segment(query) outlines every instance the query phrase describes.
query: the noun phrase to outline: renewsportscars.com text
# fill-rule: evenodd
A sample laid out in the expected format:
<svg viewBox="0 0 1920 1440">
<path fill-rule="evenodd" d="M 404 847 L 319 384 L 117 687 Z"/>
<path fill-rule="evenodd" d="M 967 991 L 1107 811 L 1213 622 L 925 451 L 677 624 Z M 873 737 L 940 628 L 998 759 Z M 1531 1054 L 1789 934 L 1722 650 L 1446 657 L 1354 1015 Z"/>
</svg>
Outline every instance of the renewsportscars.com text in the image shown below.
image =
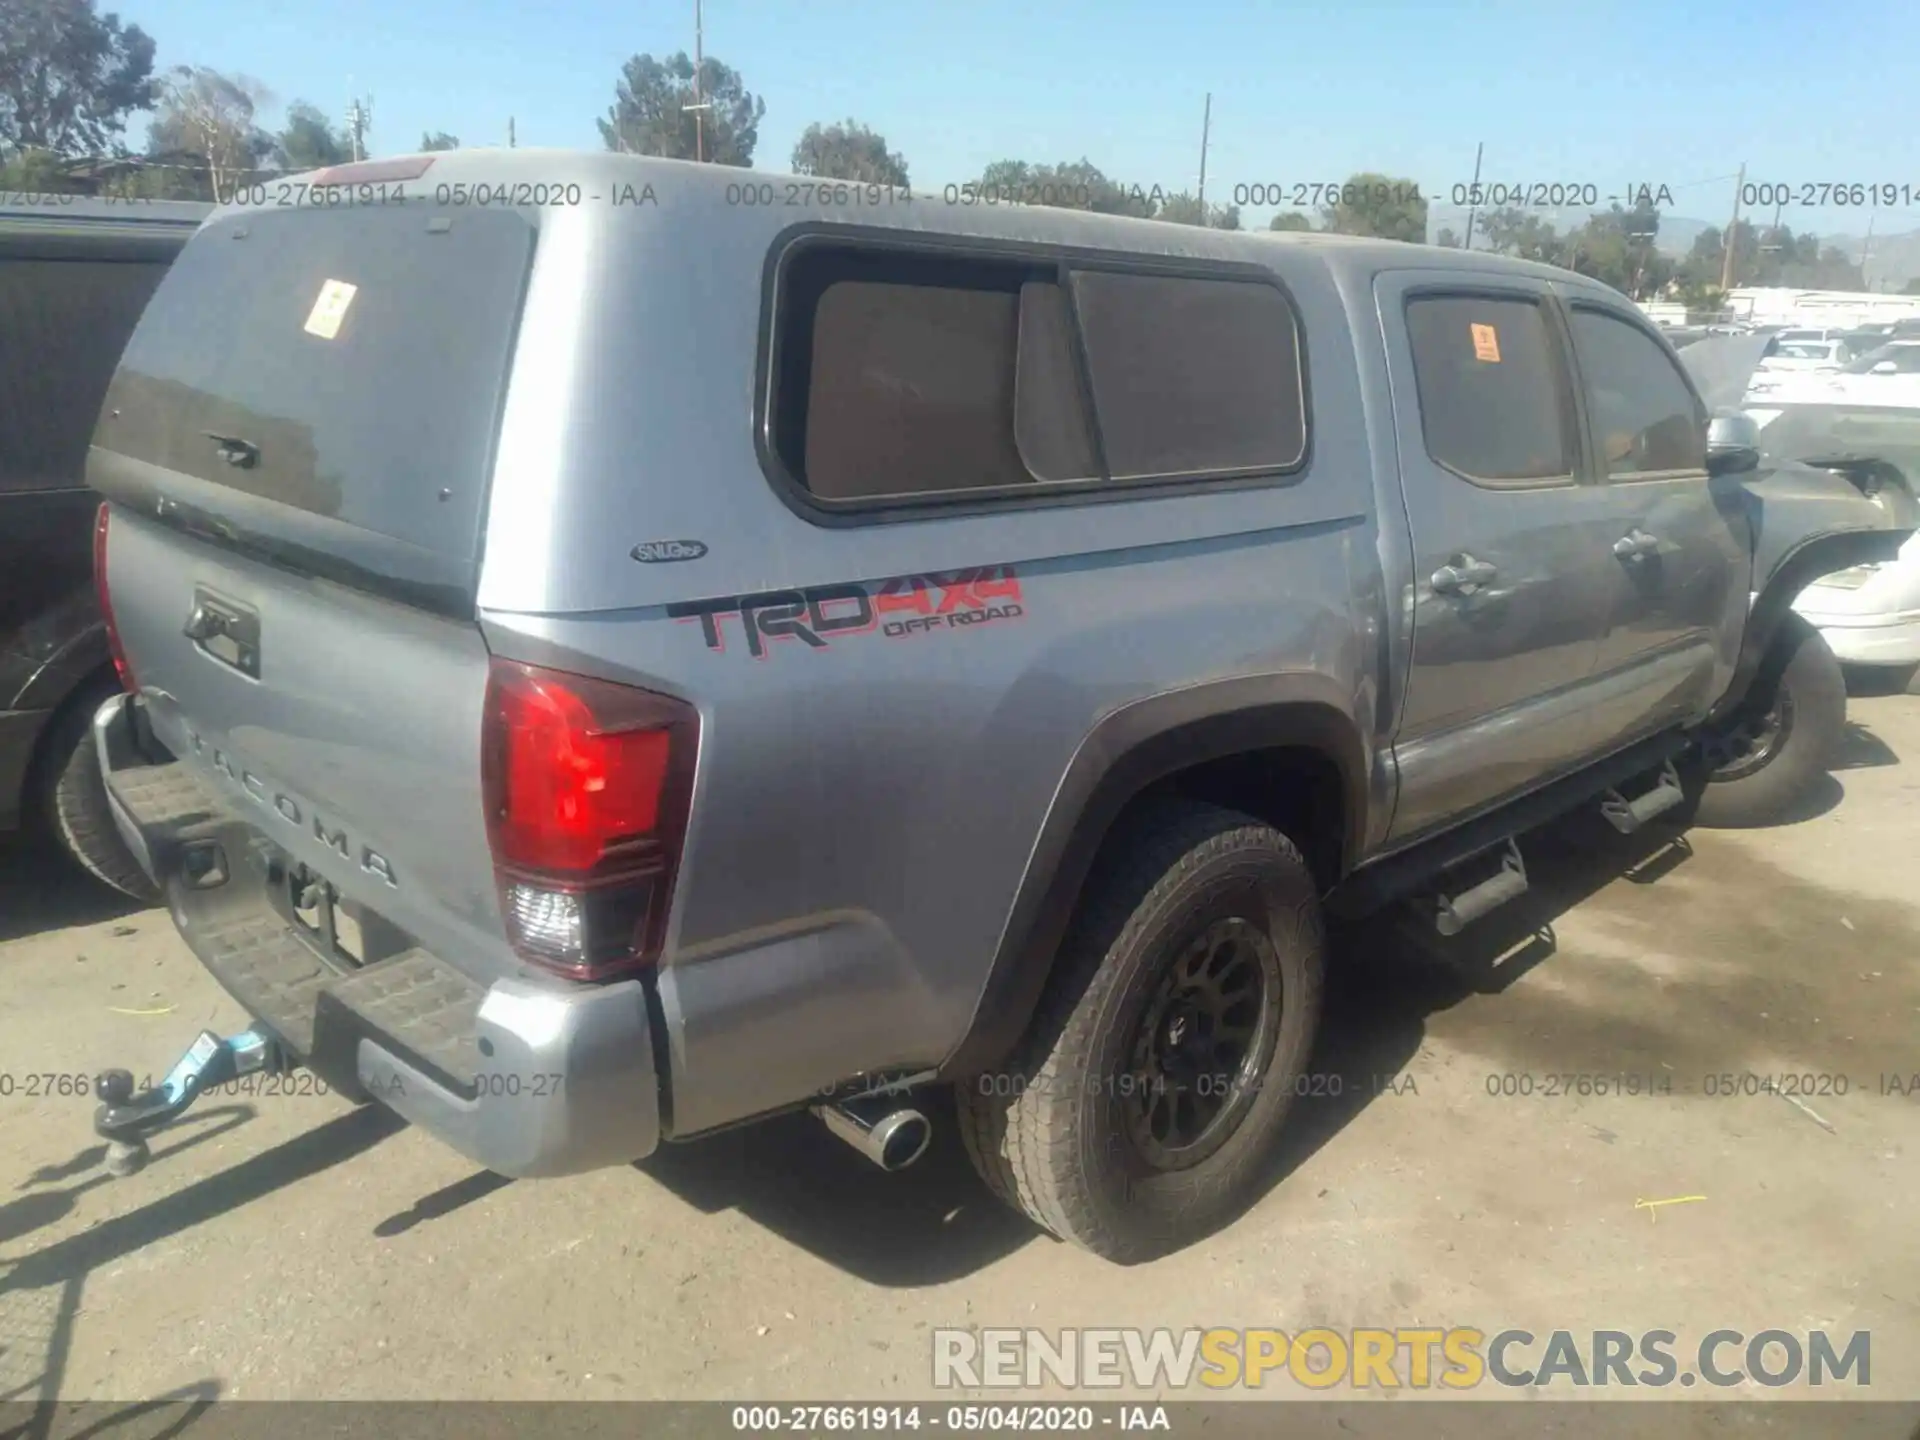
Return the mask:
<svg viewBox="0 0 1920 1440">
<path fill-rule="evenodd" d="M 1841 1385 L 1864 1388 L 1871 1384 L 1871 1332 L 1713 1330 L 1692 1343 L 1667 1330 L 1531 1331 L 1513 1328 L 1490 1332 L 1476 1327 L 1362 1328 L 1345 1331 L 1314 1327 L 1290 1334 L 1277 1329 L 943 1329 L 933 1331 L 933 1381 L 937 1388 L 1012 1389 L 1048 1386 L 1156 1390 L 1251 1388 L 1288 1384 L 1312 1390 L 1357 1389 L 1469 1390 L 1480 1387 L 1629 1388 Z"/>
</svg>

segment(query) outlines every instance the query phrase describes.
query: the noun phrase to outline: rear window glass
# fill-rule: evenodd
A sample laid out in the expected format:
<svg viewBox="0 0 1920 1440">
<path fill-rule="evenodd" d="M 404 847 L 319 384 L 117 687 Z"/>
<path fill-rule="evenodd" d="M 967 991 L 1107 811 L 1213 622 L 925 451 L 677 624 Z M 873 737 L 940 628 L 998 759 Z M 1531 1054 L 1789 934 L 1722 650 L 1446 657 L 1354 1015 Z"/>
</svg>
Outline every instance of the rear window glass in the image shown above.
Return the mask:
<svg viewBox="0 0 1920 1440">
<path fill-rule="evenodd" d="M 1428 295 L 1410 301 L 1406 313 L 1426 449 L 1434 460 L 1464 477 L 1490 483 L 1526 483 L 1571 476 L 1574 466 L 1573 436 L 1557 348 L 1540 306 L 1529 299 Z"/>
<path fill-rule="evenodd" d="M 167 266 L 158 262 L 24 259 L 0 262 L 0 492 L 83 487 L 87 447 L 118 359 Z"/>
<path fill-rule="evenodd" d="M 488 465 L 534 238 L 530 223 L 510 210 L 467 211 L 450 217 L 397 206 L 324 212 L 246 213 L 208 227 L 184 250 L 155 296 L 121 363 L 96 442 L 104 448 L 456 558 L 470 559 L 476 547 Z"/>
</svg>

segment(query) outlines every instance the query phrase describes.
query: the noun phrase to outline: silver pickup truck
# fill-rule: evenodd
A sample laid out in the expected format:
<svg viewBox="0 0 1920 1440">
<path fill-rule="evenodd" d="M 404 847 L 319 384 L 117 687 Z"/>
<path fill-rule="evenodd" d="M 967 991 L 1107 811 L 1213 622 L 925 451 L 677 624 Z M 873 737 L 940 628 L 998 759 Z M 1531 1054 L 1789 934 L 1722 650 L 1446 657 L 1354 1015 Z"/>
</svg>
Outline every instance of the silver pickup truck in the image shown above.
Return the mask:
<svg viewBox="0 0 1920 1440">
<path fill-rule="evenodd" d="M 1415 904 L 1449 934 L 1526 888 L 1518 836 L 1556 813 L 1596 806 L 1625 831 L 1690 805 L 1704 822 L 1760 823 L 1817 778 L 1845 717 L 1837 667 L 1790 603 L 1813 576 L 1893 554 L 1905 534 L 1837 475 L 1761 468 L 1750 425 L 1710 417 L 1668 345 L 1618 293 L 1564 271 L 1476 254 L 1328 235 L 1241 234 L 639 158 L 515 150 L 371 161 L 307 179 L 342 203 L 228 206 L 208 220 L 159 289 L 110 389 L 93 445 L 106 602 L 131 691 L 100 709 L 95 733 L 119 827 L 166 893 L 181 935 L 259 1024 L 238 1037 L 203 1036 L 158 1087 L 108 1074 L 97 1127 L 129 1153 L 215 1077 L 297 1062 L 510 1176 L 576 1172 L 779 1111 L 808 1107 L 885 1169 L 911 1162 L 928 1144 L 927 1089 L 951 1086 L 966 1144 L 990 1188 L 1056 1234 L 1121 1262 L 1166 1252 L 1229 1220 L 1256 1192 L 1316 1037 L 1330 909 Z"/>
</svg>

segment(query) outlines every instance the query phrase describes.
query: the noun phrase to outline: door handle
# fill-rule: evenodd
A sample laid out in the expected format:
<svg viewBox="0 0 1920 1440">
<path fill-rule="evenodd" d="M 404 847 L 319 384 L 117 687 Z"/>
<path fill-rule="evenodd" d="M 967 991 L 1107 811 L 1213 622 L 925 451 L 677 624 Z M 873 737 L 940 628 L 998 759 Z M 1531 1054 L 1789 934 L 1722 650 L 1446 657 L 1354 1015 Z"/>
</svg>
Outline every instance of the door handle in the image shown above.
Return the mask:
<svg viewBox="0 0 1920 1440">
<path fill-rule="evenodd" d="M 185 637 L 197 642 L 209 640 L 225 633 L 230 617 L 203 602 L 195 604 L 183 632 Z"/>
<path fill-rule="evenodd" d="M 1636 527 L 1612 545 L 1612 552 L 1618 558 L 1628 562 L 1657 554 L 1661 545 L 1658 538 L 1643 531 Z"/>
<path fill-rule="evenodd" d="M 1499 574 L 1496 566 L 1463 553 L 1455 563 L 1443 566 L 1436 570 L 1430 578 L 1430 584 L 1433 591 L 1440 594 L 1461 595 L 1471 594 L 1494 581 Z"/>
</svg>

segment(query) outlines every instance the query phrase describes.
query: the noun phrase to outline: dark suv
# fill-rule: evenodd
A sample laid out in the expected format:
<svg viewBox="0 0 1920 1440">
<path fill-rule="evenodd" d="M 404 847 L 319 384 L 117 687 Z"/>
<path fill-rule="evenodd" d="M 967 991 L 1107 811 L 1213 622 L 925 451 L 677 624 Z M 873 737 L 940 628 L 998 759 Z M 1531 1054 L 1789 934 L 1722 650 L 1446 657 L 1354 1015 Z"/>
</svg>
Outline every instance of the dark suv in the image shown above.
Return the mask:
<svg viewBox="0 0 1920 1440">
<path fill-rule="evenodd" d="M 163 274 L 210 207 L 188 203 L 104 201 L 65 195 L 0 195 L 0 831 L 41 821 L 69 852 L 99 879 L 142 899 L 156 894 L 108 820 L 88 725 L 94 708 L 118 686 L 91 578 L 93 525 L 98 498 L 85 488 L 83 475 L 89 439 L 120 353 Z"/>
</svg>

